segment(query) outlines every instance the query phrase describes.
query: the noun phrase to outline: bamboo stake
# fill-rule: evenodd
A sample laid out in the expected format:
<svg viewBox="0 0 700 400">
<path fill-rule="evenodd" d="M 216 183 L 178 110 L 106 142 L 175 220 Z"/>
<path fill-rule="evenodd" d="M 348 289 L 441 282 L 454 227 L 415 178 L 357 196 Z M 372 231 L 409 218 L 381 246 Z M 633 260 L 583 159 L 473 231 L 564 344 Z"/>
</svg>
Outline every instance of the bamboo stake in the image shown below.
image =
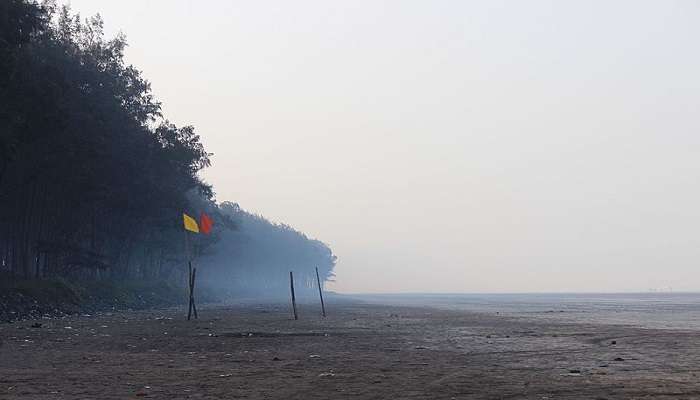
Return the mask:
<svg viewBox="0 0 700 400">
<path fill-rule="evenodd" d="M 191 261 L 188 261 L 188 287 L 189 291 L 188 304 L 188 313 L 187 320 L 189 321 L 191 318 L 192 313 L 193 297 L 193 292 L 192 294 L 193 288 L 193 273 L 192 268 Z"/>
<path fill-rule="evenodd" d="M 319 268 L 315 267 L 316 274 L 318 287 L 322 310 L 322 314 L 324 318 L 326 317 L 326 313 L 325 308 L 322 291 L 322 288 L 320 279 L 318 269 Z"/>
<path fill-rule="evenodd" d="M 196 305 L 194 297 L 194 291 L 196 279 L 196 273 L 197 269 L 195 266 L 192 271 L 191 286 L 190 295 L 190 299 L 195 319 L 198 319 L 198 315 L 196 307 Z"/>
<path fill-rule="evenodd" d="M 185 252 L 187 260 L 188 266 L 188 287 L 189 291 L 188 308 L 188 315 L 187 319 L 190 320 L 193 313 L 194 313 L 194 318 L 198 320 L 198 315 L 194 298 L 194 289 L 196 277 L 196 268 L 192 268 L 192 259 L 188 233 L 185 229 Z"/>
<path fill-rule="evenodd" d="M 297 312 L 295 295 L 294 286 L 293 272 L 291 270 L 290 273 L 290 283 L 291 293 L 292 305 L 294 317 L 295 320 L 298 320 L 298 316 Z"/>
</svg>

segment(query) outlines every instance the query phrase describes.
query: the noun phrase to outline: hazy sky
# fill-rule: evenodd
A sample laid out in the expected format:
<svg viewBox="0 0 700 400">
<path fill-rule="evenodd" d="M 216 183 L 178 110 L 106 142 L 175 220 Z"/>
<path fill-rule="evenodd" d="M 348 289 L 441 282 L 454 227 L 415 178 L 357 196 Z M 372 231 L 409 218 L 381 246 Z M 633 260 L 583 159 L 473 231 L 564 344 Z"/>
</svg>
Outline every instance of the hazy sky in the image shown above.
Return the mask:
<svg viewBox="0 0 700 400">
<path fill-rule="evenodd" d="M 328 243 L 339 257 L 335 290 L 347 292 L 384 292 L 637 291 L 670 286 L 675 290 L 700 290 L 700 23 L 699 1 L 357 1 L 71 0 L 74 10 L 84 15 L 102 13 L 108 35 L 123 30 L 129 39 L 128 61 L 144 71 L 171 122 L 194 125 L 213 156 L 213 166 L 203 176 L 216 187 L 217 199 L 237 201 L 245 208 L 289 224 Z"/>
</svg>

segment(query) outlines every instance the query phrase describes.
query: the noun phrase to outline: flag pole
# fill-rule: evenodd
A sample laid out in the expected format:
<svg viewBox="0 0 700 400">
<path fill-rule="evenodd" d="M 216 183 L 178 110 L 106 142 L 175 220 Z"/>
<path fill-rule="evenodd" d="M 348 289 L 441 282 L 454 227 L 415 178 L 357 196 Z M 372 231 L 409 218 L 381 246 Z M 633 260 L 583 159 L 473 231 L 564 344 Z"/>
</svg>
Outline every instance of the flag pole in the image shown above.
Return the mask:
<svg viewBox="0 0 700 400">
<path fill-rule="evenodd" d="M 187 229 L 184 229 L 185 241 L 185 254 L 186 262 L 188 269 L 188 281 L 187 279 L 188 285 L 188 313 L 187 318 L 188 322 L 191 318 L 192 308 L 192 268 L 189 247 L 189 235 Z"/>
<path fill-rule="evenodd" d="M 190 251 L 187 250 L 188 256 L 188 287 L 189 291 L 188 308 L 188 315 L 187 319 L 190 320 L 193 312 L 195 319 L 198 319 L 198 316 L 194 298 L 194 290 L 196 274 L 196 268 L 192 268 L 192 260 Z M 189 235 L 186 229 L 185 233 L 186 237 L 186 246 L 189 250 L 189 239 L 187 239 Z"/>
<path fill-rule="evenodd" d="M 202 232 L 197 221 L 185 213 L 183 213 L 183 219 L 185 235 L 185 256 L 187 260 L 188 272 L 188 287 L 189 291 L 188 310 L 188 315 L 187 319 L 190 320 L 193 312 L 196 320 L 198 316 L 194 298 L 194 291 L 196 276 L 196 268 L 192 267 L 193 252 L 190 244 L 188 230 L 194 233 L 198 233 Z M 213 222 L 207 218 L 207 226 L 203 233 L 209 233 L 212 223 Z M 201 247 L 201 238 L 194 243 L 195 247 L 195 254 L 197 251 L 197 247 Z"/>
<path fill-rule="evenodd" d="M 189 263 L 191 260 L 189 248 L 190 248 L 189 243 L 189 237 L 188 232 L 185 228 L 184 232 L 185 236 L 185 257 L 187 262 Z"/>
</svg>

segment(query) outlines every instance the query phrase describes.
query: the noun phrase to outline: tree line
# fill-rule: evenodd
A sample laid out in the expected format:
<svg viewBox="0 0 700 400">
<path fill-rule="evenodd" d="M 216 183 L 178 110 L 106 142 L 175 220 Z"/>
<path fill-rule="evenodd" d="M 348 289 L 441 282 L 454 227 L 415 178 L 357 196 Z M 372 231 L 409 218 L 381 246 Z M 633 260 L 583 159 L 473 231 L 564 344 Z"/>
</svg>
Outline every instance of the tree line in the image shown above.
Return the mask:
<svg viewBox="0 0 700 400">
<path fill-rule="evenodd" d="M 0 273 L 6 276 L 41 278 L 55 276 L 108 279 L 177 279 L 183 267 L 183 247 L 182 212 L 196 215 L 205 209 L 216 221 L 214 235 L 202 238 L 198 243 L 201 254 L 224 248 L 245 246 L 233 232 L 240 231 L 226 205 L 220 206 L 215 202 L 213 188 L 199 177 L 198 172 L 211 165 L 211 153 L 206 152 L 193 126 L 176 126 L 165 118 L 148 82 L 137 69 L 123 60 L 126 40 L 122 34 L 107 40 L 100 15 L 85 19 L 72 14 L 68 7 L 58 7 L 52 2 L 39 3 L 29 0 L 5 0 L 0 3 Z M 298 246 L 320 246 L 326 249 L 325 276 L 330 276 L 335 262 L 329 248 L 308 239 Z M 228 268 L 246 268 L 229 262 Z M 279 260 L 286 265 L 294 260 Z"/>
<path fill-rule="evenodd" d="M 223 202 L 218 207 L 219 214 L 238 228 L 219 232 L 220 237 L 201 258 L 199 264 L 212 273 L 207 277 L 209 286 L 224 288 L 250 297 L 287 295 L 289 286 L 288 273 L 293 270 L 299 294 L 318 295 L 313 289 L 317 287 L 315 269 L 318 268 L 321 281 L 331 280 L 334 276 L 333 270 L 337 259 L 327 245 L 320 241 L 311 239 L 304 234 L 287 225 L 271 222 L 262 216 L 250 213 L 240 208 L 237 203 Z"/>
</svg>

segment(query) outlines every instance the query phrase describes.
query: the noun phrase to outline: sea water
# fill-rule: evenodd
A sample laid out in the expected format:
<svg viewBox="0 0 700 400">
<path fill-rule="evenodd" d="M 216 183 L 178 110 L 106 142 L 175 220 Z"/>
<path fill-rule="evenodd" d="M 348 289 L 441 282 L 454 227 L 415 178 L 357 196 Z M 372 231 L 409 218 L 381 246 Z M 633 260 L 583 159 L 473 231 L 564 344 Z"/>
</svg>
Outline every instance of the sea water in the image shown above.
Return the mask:
<svg viewBox="0 0 700 400">
<path fill-rule="evenodd" d="M 490 313 L 509 316 L 533 318 L 555 322 L 629 325 L 647 328 L 700 330 L 700 293 L 667 293 L 651 292 L 649 293 L 584 293 L 514 294 L 406 294 L 364 295 L 359 297 L 366 301 L 387 304 L 434 307 L 443 309 Z"/>
</svg>

